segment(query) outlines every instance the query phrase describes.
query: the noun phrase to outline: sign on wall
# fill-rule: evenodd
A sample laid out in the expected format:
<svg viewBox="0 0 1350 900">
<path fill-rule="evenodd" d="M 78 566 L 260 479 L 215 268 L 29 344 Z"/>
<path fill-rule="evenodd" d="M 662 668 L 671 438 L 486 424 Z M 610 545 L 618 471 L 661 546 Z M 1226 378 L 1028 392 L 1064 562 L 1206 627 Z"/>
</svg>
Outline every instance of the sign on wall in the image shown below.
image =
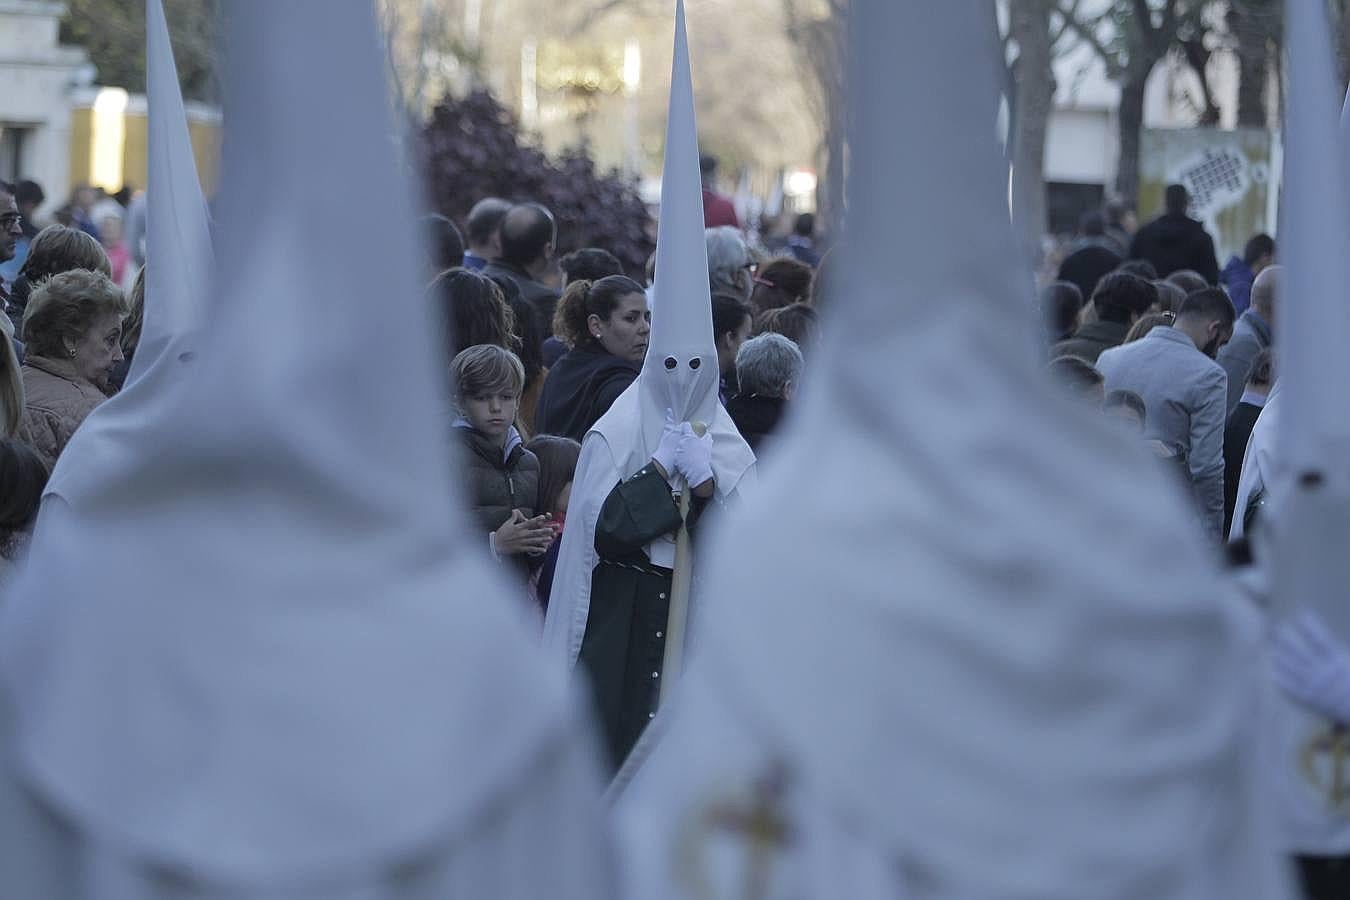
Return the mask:
<svg viewBox="0 0 1350 900">
<path fill-rule="evenodd" d="M 1162 212 L 1165 186 L 1176 182 L 1185 185 L 1192 198 L 1191 215 L 1204 223 L 1214 239 L 1221 266 L 1230 255 L 1240 255 L 1247 240 L 1259 231 L 1274 235 L 1276 200 L 1278 196 L 1278 136 L 1261 129 L 1220 130 L 1216 129 L 1145 129 L 1142 134 L 1138 212 L 1141 222 Z"/>
</svg>

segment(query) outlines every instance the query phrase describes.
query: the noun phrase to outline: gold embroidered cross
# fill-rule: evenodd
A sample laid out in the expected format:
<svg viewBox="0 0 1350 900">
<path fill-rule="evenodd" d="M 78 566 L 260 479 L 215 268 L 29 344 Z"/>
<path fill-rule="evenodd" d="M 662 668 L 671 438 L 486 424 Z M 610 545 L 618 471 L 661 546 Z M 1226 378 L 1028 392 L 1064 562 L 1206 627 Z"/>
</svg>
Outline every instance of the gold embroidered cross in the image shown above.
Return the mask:
<svg viewBox="0 0 1350 900">
<path fill-rule="evenodd" d="M 1325 791 L 1328 804 L 1333 807 L 1341 807 L 1350 797 L 1350 780 L 1346 779 L 1345 764 L 1350 758 L 1350 732 L 1338 725 L 1332 725 L 1324 731 L 1316 732 L 1304 747 L 1300 756 L 1300 767 L 1305 778 L 1316 790 Z M 1325 785 L 1318 772 L 1317 758 L 1326 754 L 1330 761 L 1330 776 Z"/>
<path fill-rule="evenodd" d="M 744 841 L 748 855 L 739 897 L 743 900 L 764 900 L 768 895 L 773 856 L 790 842 L 793 829 L 781 810 L 787 790 L 786 774 L 781 766 L 774 765 L 744 789 L 710 802 L 694 818 L 692 833 L 686 832 L 682 853 L 684 874 L 694 895 L 715 900 L 704 858 L 705 844 L 718 833 L 730 834 Z"/>
</svg>

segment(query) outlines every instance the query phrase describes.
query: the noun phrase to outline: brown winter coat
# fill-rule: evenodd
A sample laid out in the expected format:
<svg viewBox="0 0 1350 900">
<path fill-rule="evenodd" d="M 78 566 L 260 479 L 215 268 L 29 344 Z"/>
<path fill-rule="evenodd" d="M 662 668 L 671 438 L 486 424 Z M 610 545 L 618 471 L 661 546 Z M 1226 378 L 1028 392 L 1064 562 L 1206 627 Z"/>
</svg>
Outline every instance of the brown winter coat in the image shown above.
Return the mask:
<svg viewBox="0 0 1350 900">
<path fill-rule="evenodd" d="M 78 427 L 94 408 L 106 399 L 106 395 L 93 384 L 77 374 L 73 366 L 66 361 L 30 355 L 26 358 L 21 370 L 25 396 L 25 410 L 23 421 L 31 437 L 32 445 L 50 468 L 56 460 Z"/>
</svg>

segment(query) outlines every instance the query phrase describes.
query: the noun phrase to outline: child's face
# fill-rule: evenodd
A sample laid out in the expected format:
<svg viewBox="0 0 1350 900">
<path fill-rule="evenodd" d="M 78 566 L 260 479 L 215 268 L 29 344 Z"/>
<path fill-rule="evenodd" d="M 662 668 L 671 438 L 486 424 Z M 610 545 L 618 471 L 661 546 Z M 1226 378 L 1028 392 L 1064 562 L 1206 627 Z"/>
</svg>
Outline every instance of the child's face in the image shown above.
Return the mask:
<svg viewBox="0 0 1350 900">
<path fill-rule="evenodd" d="M 473 428 L 490 438 L 504 443 L 517 414 L 519 401 L 519 396 L 513 389 L 504 386 L 480 393 L 459 397 L 459 406 L 461 413 Z"/>
</svg>

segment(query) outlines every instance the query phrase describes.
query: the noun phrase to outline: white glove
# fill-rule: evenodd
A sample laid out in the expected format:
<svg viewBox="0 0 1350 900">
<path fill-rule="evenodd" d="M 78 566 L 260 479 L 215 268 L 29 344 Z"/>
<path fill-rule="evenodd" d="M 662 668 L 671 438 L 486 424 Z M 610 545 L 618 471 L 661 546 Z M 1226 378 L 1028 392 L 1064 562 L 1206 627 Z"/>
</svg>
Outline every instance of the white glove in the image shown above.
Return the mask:
<svg viewBox="0 0 1350 900">
<path fill-rule="evenodd" d="M 673 411 L 668 409 L 666 413 L 666 422 L 657 448 L 652 458 L 664 471 L 668 478 L 675 474 L 680 443 L 686 433 L 692 433 L 689 424 L 682 422 L 678 423 L 674 421 Z"/>
<path fill-rule="evenodd" d="M 676 470 L 685 478 L 686 482 L 691 488 L 700 486 L 713 478 L 712 462 L 713 438 L 709 432 L 701 436 L 694 433 L 691 427 L 686 424 L 687 431 L 681 439 L 676 460 Z"/>
<path fill-rule="evenodd" d="M 1290 698 L 1300 705 L 1339 724 L 1350 724 L 1350 651 L 1332 634 L 1314 613 L 1305 612 L 1279 627 L 1275 647 L 1275 671 L 1277 683 Z"/>
</svg>

